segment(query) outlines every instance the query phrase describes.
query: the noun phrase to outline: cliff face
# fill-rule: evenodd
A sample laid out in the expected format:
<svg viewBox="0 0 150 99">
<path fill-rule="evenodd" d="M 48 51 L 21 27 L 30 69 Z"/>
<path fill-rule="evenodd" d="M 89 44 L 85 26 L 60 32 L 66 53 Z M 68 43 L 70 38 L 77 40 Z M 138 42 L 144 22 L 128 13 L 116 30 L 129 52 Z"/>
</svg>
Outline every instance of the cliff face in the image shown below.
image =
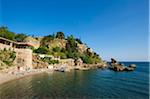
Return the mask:
<svg viewBox="0 0 150 99">
<path fill-rule="evenodd" d="M 56 47 L 65 48 L 67 41 L 68 40 L 62 39 L 54 39 L 52 40 L 47 42 L 46 45 L 48 45 L 49 48 L 52 49 Z"/>
<path fill-rule="evenodd" d="M 33 57 L 32 62 L 33 68 L 37 69 L 40 68 L 46 68 L 50 65 L 46 62 L 42 61 L 40 57 L 37 55 L 33 54 Z"/>
<path fill-rule="evenodd" d="M 87 46 L 85 44 L 81 44 L 77 43 L 78 51 L 81 53 L 85 52 L 87 50 Z"/>
</svg>

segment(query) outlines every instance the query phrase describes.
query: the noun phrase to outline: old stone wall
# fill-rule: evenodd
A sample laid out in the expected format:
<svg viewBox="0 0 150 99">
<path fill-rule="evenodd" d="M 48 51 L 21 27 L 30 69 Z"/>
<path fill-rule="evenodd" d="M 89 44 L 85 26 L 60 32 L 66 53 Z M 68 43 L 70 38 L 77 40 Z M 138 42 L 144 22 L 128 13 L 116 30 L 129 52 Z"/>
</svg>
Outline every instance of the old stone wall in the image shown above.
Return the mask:
<svg viewBox="0 0 150 99">
<path fill-rule="evenodd" d="M 32 50 L 30 49 L 14 49 L 14 50 L 16 53 L 17 58 L 16 56 L 17 63 L 17 66 L 28 68 L 32 69 Z"/>
</svg>

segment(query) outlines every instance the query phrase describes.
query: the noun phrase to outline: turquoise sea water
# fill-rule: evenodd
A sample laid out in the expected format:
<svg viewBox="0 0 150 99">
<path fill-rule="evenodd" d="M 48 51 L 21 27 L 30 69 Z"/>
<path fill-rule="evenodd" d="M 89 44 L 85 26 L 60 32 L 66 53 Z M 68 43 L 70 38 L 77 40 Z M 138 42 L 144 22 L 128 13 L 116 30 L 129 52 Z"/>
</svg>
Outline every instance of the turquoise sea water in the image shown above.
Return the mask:
<svg viewBox="0 0 150 99">
<path fill-rule="evenodd" d="M 73 99 L 71 98 L 80 99 L 148 99 L 149 97 L 149 63 L 147 62 L 131 62 L 137 65 L 137 67 L 135 71 L 131 72 L 116 72 L 109 70 L 101 70 L 77 71 L 72 71 L 67 73 L 59 72 L 55 72 L 51 74 L 44 73 L 36 75 L 23 78 L 18 80 L 14 80 L 8 83 L 7 83 L 0 85 L 0 99 L 67 99 Z M 126 62 L 125 65 L 128 65 L 132 63 Z"/>
</svg>

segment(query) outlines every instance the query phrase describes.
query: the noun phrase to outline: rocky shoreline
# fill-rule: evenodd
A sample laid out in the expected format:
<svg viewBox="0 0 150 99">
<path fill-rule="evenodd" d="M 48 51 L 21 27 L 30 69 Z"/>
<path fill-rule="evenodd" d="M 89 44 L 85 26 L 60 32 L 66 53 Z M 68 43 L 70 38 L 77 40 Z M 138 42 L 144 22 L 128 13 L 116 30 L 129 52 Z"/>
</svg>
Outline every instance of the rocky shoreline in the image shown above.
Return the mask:
<svg viewBox="0 0 150 99">
<path fill-rule="evenodd" d="M 93 68 L 105 68 L 106 66 L 107 65 L 97 64 L 84 64 L 81 66 L 66 66 L 65 64 L 63 65 L 57 64 L 59 65 L 52 65 L 51 67 L 47 68 L 36 69 L 26 70 L 18 70 L 17 67 L 10 68 L 5 70 L 1 70 L 0 73 L 0 84 L 2 84 L 13 80 L 22 78 L 24 77 L 33 75 L 42 73 L 46 72 L 44 73 L 53 73 L 53 71 L 66 72 L 70 72 L 72 70 L 89 70 Z"/>
<path fill-rule="evenodd" d="M 13 67 L 13 68 L 1 71 L 0 72 L 0 84 L 2 84 L 10 81 L 13 80 L 21 78 L 28 76 L 29 76 L 45 72 L 48 73 L 53 73 L 53 71 L 66 72 L 70 72 L 72 70 L 82 70 L 84 71 L 92 69 L 108 69 L 119 72 L 124 71 L 131 71 L 135 70 L 136 66 L 135 64 L 132 64 L 128 66 L 126 66 L 123 64 L 119 62 L 112 58 L 111 61 L 111 63 L 109 64 L 106 62 L 95 64 L 85 64 L 79 65 L 69 66 L 65 64 L 52 65 L 47 68 L 36 69 L 32 69 L 27 71 L 18 71 L 17 68 Z"/>
<path fill-rule="evenodd" d="M 71 71 L 72 70 L 84 70 L 97 69 L 102 69 L 107 68 L 108 65 L 104 64 L 82 64 L 82 66 L 74 65 L 76 66 L 67 66 L 66 64 L 64 65 L 59 66 L 61 65 L 55 65 L 53 69 L 54 71 L 67 72 Z"/>
</svg>

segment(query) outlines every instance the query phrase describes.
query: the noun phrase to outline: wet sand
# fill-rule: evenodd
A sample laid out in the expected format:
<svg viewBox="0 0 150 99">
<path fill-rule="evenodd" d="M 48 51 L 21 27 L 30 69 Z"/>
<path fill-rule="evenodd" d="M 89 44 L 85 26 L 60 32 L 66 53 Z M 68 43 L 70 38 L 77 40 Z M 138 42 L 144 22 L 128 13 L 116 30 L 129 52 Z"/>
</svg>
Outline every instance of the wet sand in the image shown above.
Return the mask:
<svg viewBox="0 0 150 99">
<path fill-rule="evenodd" d="M 24 77 L 33 75 L 38 74 L 45 72 L 48 73 L 52 73 L 53 71 L 54 70 L 44 69 L 34 69 L 31 71 L 23 71 L 21 72 L 15 71 L 15 73 L 10 72 L 6 72 L 0 71 L 0 84 L 6 83 L 13 80 L 19 79 Z"/>
</svg>

